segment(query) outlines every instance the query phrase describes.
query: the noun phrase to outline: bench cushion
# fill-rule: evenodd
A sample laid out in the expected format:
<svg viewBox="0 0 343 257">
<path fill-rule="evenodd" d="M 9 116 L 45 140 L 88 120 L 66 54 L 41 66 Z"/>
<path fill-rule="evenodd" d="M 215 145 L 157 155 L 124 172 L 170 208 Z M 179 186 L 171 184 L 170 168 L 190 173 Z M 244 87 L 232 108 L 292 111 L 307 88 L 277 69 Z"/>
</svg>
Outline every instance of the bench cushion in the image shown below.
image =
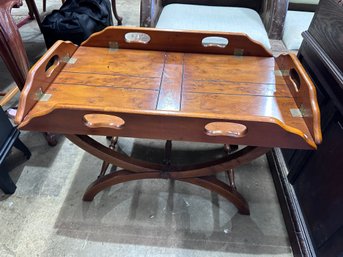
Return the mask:
<svg viewBox="0 0 343 257">
<path fill-rule="evenodd" d="M 290 0 L 289 3 L 305 4 L 310 4 L 317 5 L 319 2 L 319 0 Z"/>
<path fill-rule="evenodd" d="M 192 30 L 218 31 L 223 32 L 239 32 L 247 34 L 251 38 L 259 42 L 269 50 L 271 47 L 269 41 L 268 36 L 261 19 L 257 12 L 251 9 L 245 8 L 231 7 L 206 6 L 182 4 L 171 4 L 164 7 L 161 14 L 156 27 L 161 29 Z"/>
<path fill-rule="evenodd" d="M 301 33 L 309 28 L 309 26 L 314 15 L 314 13 L 312 12 L 292 11 L 288 11 L 286 17 L 284 28 L 284 32 L 283 37 L 282 39 L 286 47 L 290 50 L 298 50 L 300 47 L 302 40 L 302 38 Z"/>
</svg>

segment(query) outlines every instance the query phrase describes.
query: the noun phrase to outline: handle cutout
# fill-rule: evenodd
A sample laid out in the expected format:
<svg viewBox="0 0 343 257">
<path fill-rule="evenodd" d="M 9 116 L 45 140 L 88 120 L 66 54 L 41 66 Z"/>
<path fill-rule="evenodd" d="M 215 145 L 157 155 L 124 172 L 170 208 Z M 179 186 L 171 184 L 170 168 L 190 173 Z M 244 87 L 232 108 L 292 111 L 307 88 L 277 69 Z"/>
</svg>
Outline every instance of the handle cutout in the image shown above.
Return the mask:
<svg viewBox="0 0 343 257">
<path fill-rule="evenodd" d="M 148 34 L 140 32 L 130 32 L 125 34 L 125 41 L 128 43 L 136 43 L 147 44 L 151 39 L 151 38 Z"/>
<path fill-rule="evenodd" d="M 206 37 L 202 39 L 202 45 L 205 47 L 213 47 L 224 48 L 229 44 L 229 40 L 227 38 L 221 37 Z"/>
<path fill-rule="evenodd" d="M 212 136 L 225 136 L 238 138 L 243 137 L 246 135 L 248 130 L 246 126 L 242 124 L 230 122 L 210 122 L 212 123 L 208 123 L 205 127 L 205 131 L 207 135 Z"/>
<path fill-rule="evenodd" d="M 50 60 L 47 63 L 45 69 L 46 76 L 49 77 L 51 76 L 53 72 L 60 63 L 59 56 L 57 55 L 53 55 L 55 56 L 52 56 Z"/>
<path fill-rule="evenodd" d="M 125 121 L 121 118 L 117 116 L 104 114 L 85 114 L 83 118 L 85 125 L 90 128 L 107 128 L 118 129 L 122 129 L 125 123 Z"/>
<path fill-rule="evenodd" d="M 298 73 L 294 68 L 291 68 L 289 72 L 290 79 L 297 93 L 298 91 L 299 93 L 301 83 L 299 74 Z"/>
</svg>

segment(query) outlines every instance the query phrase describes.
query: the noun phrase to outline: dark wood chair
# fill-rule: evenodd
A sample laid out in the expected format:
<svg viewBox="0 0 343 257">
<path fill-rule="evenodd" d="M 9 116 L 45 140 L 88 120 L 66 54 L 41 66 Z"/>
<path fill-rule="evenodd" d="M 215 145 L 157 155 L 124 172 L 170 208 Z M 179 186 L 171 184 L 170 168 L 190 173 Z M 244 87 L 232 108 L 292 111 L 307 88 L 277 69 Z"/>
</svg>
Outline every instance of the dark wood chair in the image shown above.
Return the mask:
<svg viewBox="0 0 343 257">
<path fill-rule="evenodd" d="M 261 30 L 261 34 L 266 33 L 270 39 L 281 39 L 285 17 L 287 9 L 287 5 L 286 1 L 276 0 L 246 0 L 242 1 L 234 0 L 141 0 L 141 14 L 140 25 L 144 27 L 157 27 L 161 28 L 158 23 L 164 8 L 171 4 L 194 5 L 194 8 L 190 7 L 191 11 L 190 12 L 192 17 L 199 7 L 200 6 L 202 12 L 204 6 L 213 7 L 230 7 L 243 8 L 238 10 L 243 14 L 238 22 L 236 18 L 231 18 L 232 22 L 227 20 L 225 24 L 220 24 L 233 29 L 233 31 L 229 30 L 226 32 L 237 32 L 235 29 L 249 20 L 254 19 L 253 23 L 247 24 L 248 30 L 244 30 L 240 32 L 248 32 L 248 36 L 250 31 L 254 34 L 258 34 L 249 26 L 257 24 L 257 29 Z M 216 13 L 220 12 L 224 13 L 231 10 L 227 8 L 221 10 L 220 9 L 208 10 Z M 210 16 L 205 15 L 199 18 L 200 19 L 208 21 Z M 174 22 L 180 23 L 180 19 L 175 17 Z M 171 24 L 171 18 L 168 22 L 172 29 L 174 24 Z M 233 14 L 238 15 L 237 10 L 239 9 L 234 9 Z M 227 14 L 226 18 L 230 19 L 231 14 Z M 179 8 L 184 10 L 187 6 L 183 6 Z M 260 17 L 260 21 L 256 21 L 256 17 Z M 204 30 L 208 30 L 208 26 L 201 29 Z M 260 24 L 262 24 L 263 31 L 262 32 Z M 215 31 L 218 27 L 217 25 L 214 28 Z M 218 18 L 213 14 L 214 19 Z M 247 16 L 251 16 L 247 19 L 245 17 Z M 255 10 L 255 14 L 251 12 Z M 191 17 L 183 17 L 188 19 Z M 220 31 L 224 31 L 221 28 Z"/>
<path fill-rule="evenodd" d="M 18 28 L 13 19 L 11 15 L 11 11 L 14 6 L 18 7 L 23 4 L 21 0 L 0 0 L 0 54 L 3 60 L 14 80 L 19 90 L 22 90 L 25 84 L 25 83 L 29 68 L 29 64 L 28 59 Z M 56 145 L 57 143 L 55 136 L 50 134 L 46 134 L 46 138 L 49 145 Z M 13 94 L 13 89 L 8 92 Z"/>
<path fill-rule="evenodd" d="M 13 78 L 21 91 L 25 83 L 29 65 L 27 55 L 17 27 L 11 15 L 11 11 L 12 7 L 16 6 L 20 6 L 22 4 L 21 0 L 0 0 L 0 54 L 2 58 Z"/>
</svg>

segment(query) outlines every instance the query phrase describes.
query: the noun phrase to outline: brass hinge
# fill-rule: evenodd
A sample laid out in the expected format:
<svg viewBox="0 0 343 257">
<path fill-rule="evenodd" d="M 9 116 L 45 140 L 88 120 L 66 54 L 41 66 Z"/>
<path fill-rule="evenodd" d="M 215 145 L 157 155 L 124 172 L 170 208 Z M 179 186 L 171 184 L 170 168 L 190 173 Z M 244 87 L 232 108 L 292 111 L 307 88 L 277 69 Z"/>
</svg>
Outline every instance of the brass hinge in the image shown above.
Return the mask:
<svg viewBox="0 0 343 257">
<path fill-rule="evenodd" d="M 310 111 L 307 109 L 303 107 L 305 106 L 301 105 L 300 108 L 298 108 L 290 109 L 290 110 L 292 117 L 307 117 L 311 116 Z"/>
<path fill-rule="evenodd" d="M 69 55 L 69 54 L 67 55 L 62 58 L 62 62 L 64 62 L 68 64 L 75 64 L 77 60 L 77 58 L 71 57 Z"/>
<path fill-rule="evenodd" d="M 244 49 L 238 48 L 234 48 L 234 50 L 233 55 L 237 57 L 242 57 L 244 54 Z"/>
<path fill-rule="evenodd" d="M 51 97 L 52 95 L 51 94 L 47 94 L 43 93 L 42 89 L 40 87 L 36 92 L 34 98 L 34 100 L 39 101 L 48 101 Z"/>
<path fill-rule="evenodd" d="M 109 44 L 109 51 L 112 52 L 117 51 L 119 48 L 119 43 L 114 41 L 110 41 Z"/>
<path fill-rule="evenodd" d="M 289 70 L 274 70 L 275 77 L 276 76 L 289 76 Z"/>
</svg>

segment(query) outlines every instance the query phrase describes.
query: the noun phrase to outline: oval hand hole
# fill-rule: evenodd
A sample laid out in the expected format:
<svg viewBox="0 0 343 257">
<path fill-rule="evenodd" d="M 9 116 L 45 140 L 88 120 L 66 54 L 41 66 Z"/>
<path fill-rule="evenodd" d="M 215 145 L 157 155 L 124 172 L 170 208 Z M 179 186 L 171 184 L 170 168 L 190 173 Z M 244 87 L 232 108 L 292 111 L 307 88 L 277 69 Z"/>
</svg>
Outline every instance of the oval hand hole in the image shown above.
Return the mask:
<svg viewBox="0 0 343 257">
<path fill-rule="evenodd" d="M 48 76 L 49 78 L 55 69 L 59 64 L 59 59 L 58 55 L 55 55 L 51 57 L 51 58 L 46 65 L 45 70 L 47 78 Z"/>
<path fill-rule="evenodd" d="M 112 115 L 100 114 L 85 114 L 83 118 L 86 126 L 90 128 L 107 128 L 120 129 L 124 126 L 125 122 L 123 119 L 117 116 Z"/>
<path fill-rule="evenodd" d="M 299 75 L 297 71 L 293 68 L 291 68 L 289 73 L 290 79 L 297 93 L 300 89 L 300 84 L 301 84 Z"/>
<path fill-rule="evenodd" d="M 237 123 L 229 122 L 211 122 L 213 123 L 208 123 L 205 127 L 206 134 L 210 136 L 224 136 L 235 137 L 239 138 L 240 137 L 244 137 L 247 133 L 247 128 L 245 125 Z"/>
<path fill-rule="evenodd" d="M 125 41 L 128 43 L 136 43 L 147 44 L 151 39 L 151 38 L 148 34 L 139 32 L 130 32 L 125 34 Z"/>
<path fill-rule="evenodd" d="M 227 38 L 219 37 L 204 37 L 202 41 L 202 45 L 205 47 L 215 47 L 224 48 L 229 44 L 229 40 Z"/>
</svg>

